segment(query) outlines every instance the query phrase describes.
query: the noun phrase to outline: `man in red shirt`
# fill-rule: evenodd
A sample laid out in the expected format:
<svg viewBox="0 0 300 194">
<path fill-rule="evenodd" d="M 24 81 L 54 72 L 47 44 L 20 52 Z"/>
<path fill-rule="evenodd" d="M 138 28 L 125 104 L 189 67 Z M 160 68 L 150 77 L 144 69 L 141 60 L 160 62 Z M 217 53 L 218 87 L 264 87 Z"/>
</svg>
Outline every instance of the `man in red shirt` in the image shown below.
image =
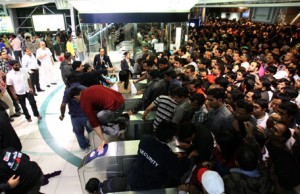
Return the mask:
<svg viewBox="0 0 300 194">
<path fill-rule="evenodd" d="M 70 97 L 76 99 L 80 102 L 82 109 L 85 113 L 91 126 L 96 133 L 100 137 L 101 143 L 98 148 L 99 152 L 103 147 L 106 142 L 102 132 L 104 132 L 110 135 L 117 135 L 119 131 L 124 129 L 127 127 L 129 116 L 127 115 L 121 115 L 125 107 L 124 99 L 121 93 L 115 91 L 111 89 L 104 87 L 100 85 L 95 85 L 83 90 L 76 87 L 72 89 L 70 93 Z"/>
</svg>

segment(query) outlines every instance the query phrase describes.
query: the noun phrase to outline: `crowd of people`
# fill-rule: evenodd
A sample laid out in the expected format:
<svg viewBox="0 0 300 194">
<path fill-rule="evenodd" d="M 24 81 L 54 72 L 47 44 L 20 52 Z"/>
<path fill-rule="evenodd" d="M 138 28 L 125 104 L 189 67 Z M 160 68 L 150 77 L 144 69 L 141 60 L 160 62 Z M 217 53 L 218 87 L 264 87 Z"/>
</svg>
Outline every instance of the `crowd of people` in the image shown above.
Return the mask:
<svg viewBox="0 0 300 194">
<path fill-rule="evenodd" d="M 66 85 L 64 97 L 62 102 L 60 119 L 64 120 L 65 106 L 69 105 L 73 129 L 81 148 L 89 151 L 89 145 L 84 138 L 84 127 L 90 131 L 94 130 L 101 140 L 99 151 L 107 143 L 103 133 L 121 136 L 126 139 L 124 132 L 128 125 L 128 116 L 144 110 L 143 117 L 144 121 L 151 110 L 156 114 L 153 124 L 153 133 L 142 137 L 138 148 L 137 159 L 127 177 L 126 189 L 137 190 L 159 189 L 165 187 L 177 187 L 182 191 L 190 193 L 207 193 L 212 194 L 233 193 L 300 193 L 300 135 L 299 118 L 300 98 L 300 52 L 300 29 L 295 26 L 288 26 L 253 23 L 249 21 L 231 21 L 215 20 L 206 22 L 199 28 L 190 29 L 187 41 L 177 51 L 158 53 L 149 51 L 149 45 L 146 41 L 142 45 L 142 50 L 133 57 L 129 52 L 124 52 L 124 59 L 120 63 L 119 81 L 114 83 L 106 76 L 108 71 L 116 70 L 102 47 L 95 57 L 93 66 L 75 60 L 74 50 L 60 51 L 64 58 L 60 67 L 63 80 Z M 27 97 L 34 94 L 29 76 L 21 76 L 27 80 L 24 93 L 13 93 L 19 90 L 12 80 L 17 76 L 8 74 L 9 67 L 0 67 L 10 81 L 3 82 L 8 85 L 14 99 L 28 98 L 31 103 L 35 116 L 41 119 L 40 115 L 35 110 L 34 102 Z M 119 93 L 143 94 L 141 100 L 126 114 L 122 114 L 125 105 L 123 96 Z M 41 63 L 54 62 L 50 51 L 36 51 L 36 57 Z M 186 151 L 183 153 L 173 153 L 167 145 L 175 135 L 179 146 Z M 86 185 L 90 193 L 102 193 L 99 180 L 93 180 L 95 188 Z M 148 84 L 140 91 L 136 91 L 134 84 L 146 79 Z M 12 62 L 13 71 L 18 71 L 21 61 L 16 61 Z M 45 42 L 40 42 L 40 49 L 45 48 Z M 13 56 L 22 59 L 17 51 Z M 7 51 L 0 53 L 3 60 Z M 6 84 L 0 90 L 6 92 Z M 15 114 L 12 107 L 10 117 Z M 32 120 L 28 115 L 25 115 L 28 121 Z M 25 52 L 31 51 L 27 46 Z M 99 86 L 100 82 L 107 87 Z M 41 90 L 36 83 L 37 91 Z M 54 57 L 58 53 L 54 49 Z M 131 81 L 129 77 L 138 79 Z M 44 57 L 50 58 L 44 61 Z"/>
<path fill-rule="evenodd" d="M 298 126 L 300 101 L 299 88 L 300 79 L 299 74 L 300 66 L 299 42 L 300 28 L 296 26 L 273 25 L 253 23 L 249 21 L 207 21 L 200 29 L 190 29 L 188 41 L 171 55 L 167 52 L 154 55 L 147 52 L 147 46 L 143 46 L 143 56 L 134 63 L 139 68 L 133 68 L 134 72 L 140 75 L 140 79 L 133 81 L 136 83 L 144 79 L 148 79 L 148 83 L 141 100 L 128 114 L 134 114 L 139 110 L 145 110 L 143 119 L 147 119 L 147 114 L 152 110 L 157 111 L 153 126 L 155 138 L 142 138 L 139 147 L 138 158 L 129 174 L 128 181 L 130 188 L 134 190 L 153 189 L 169 186 L 166 177 L 171 177 L 176 180 L 173 186 L 184 182 L 179 180 L 180 176 L 173 173 L 174 166 L 182 164 L 176 159 L 172 158 L 172 165 L 165 165 L 164 161 L 168 161 L 170 156 L 156 147 L 156 141 L 163 143 L 169 142 L 172 138 L 161 139 L 160 128 L 167 121 L 177 124 L 178 128 L 175 133 L 179 142 L 179 146 L 187 150 L 183 157 L 190 158 L 197 167 L 192 172 L 190 178 L 180 185 L 179 189 L 194 193 L 202 192 L 213 193 L 299 193 L 300 176 L 299 161 L 300 130 Z M 216 177 L 210 179 L 214 186 L 207 186 L 207 182 L 202 177 Z M 164 175 L 166 179 L 157 179 L 158 175 Z M 177 174 L 183 169 L 177 166 Z M 126 66 L 125 70 L 131 69 Z"/>
</svg>

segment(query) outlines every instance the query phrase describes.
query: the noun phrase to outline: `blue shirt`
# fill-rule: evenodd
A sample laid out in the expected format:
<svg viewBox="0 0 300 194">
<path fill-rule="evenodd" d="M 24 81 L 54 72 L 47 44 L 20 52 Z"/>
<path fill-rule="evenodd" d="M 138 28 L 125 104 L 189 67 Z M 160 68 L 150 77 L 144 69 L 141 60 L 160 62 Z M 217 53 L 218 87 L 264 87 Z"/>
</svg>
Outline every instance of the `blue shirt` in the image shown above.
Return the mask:
<svg viewBox="0 0 300 194">
<path fill-rule="evenodd" d="M 1 51 L 3 47 L 4 49 L 6 45 L 2 42 L 0 42 L 0 51 Z"/>
<path fill-rule="evenodd" d="M 74 98 L 70 98 L 69 94 L 70 94 L 71 89 L 77 87 L 83 89 L 87 88 L 86 87 L 82 85 L 78 82 L 77 82 L 70 84 L 70 87 L 66 88 L 64 92 L 63 101 L 63 103 L 68 104 L 69 109 L 69 113 L 71 116 L 72 117 L 86 117 L 85 113 L 83 112 L 79 101 L 75 100 Z"/>
</svg>

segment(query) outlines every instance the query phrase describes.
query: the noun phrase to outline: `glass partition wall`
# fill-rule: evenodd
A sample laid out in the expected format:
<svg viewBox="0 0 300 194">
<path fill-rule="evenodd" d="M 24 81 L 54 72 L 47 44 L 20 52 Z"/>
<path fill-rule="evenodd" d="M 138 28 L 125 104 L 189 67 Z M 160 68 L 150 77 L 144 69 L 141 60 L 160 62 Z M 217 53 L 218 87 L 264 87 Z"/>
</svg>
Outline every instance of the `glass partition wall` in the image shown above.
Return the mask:
<svg viewBox="0 0 300 194">
<path fill-rule="evenodd" d="M 162 52 L 167 51 L 171 51 L 176 48 L 177 50 L 186 39 L 188 30 L 188 23 L 183 22 L 181 23 L 115 23 L 93 24 L 88 24 L 82 23 L 81 28 L 83 33 L 83 37 L 89 53 L 95 53 L 99 51 L 99 48 L 104 48 L 108 53 L 116 51 L 121 54 L 126 51 L 132 52 L 134 56 L 137 52 L 141 51 L 142 47 L 147 45 L 150 50 L 154 53 Z"/>
</svg>

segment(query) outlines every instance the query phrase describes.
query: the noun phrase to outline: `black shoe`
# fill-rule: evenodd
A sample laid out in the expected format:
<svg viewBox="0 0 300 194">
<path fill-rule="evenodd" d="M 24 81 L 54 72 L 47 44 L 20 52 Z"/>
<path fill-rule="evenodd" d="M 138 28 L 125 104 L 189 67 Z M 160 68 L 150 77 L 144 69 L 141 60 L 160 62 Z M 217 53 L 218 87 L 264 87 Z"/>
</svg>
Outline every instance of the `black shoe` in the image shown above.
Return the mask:
<svg viewBox="0 0 300 194">
<path fill-rule="evenodd" d="M 35 93 L 32 95 L 37 96 L 39 96 Z"/>
<path fill-rule="evenodd" d="M 14 120 L 14 119 L 10 117 L 10 122 L 13 122 Z"/>
<path fill-rule="evenodd" d="M 26 120 L 28 121 L 26 122 L 32 122 L 32 119 L 30 118 Z"/>
<path fill-rule="evenodd" d="M 47 87 L 50 87 L 50 85 L 47 85 Z"/>
<path fill-rule="evenodd" d="M 19 112 L 17 112 L 9 117 L 13 118 L 11 117 L 17 117 L 21 116 L 21 113 Z"/>
<path fill-rule="evenodd" d="M 39 116 L 37 116 L 39 122 L 42 118 L 42 117 L 40 114 Z"/>
<path fill-rule="evenodd" d="M 38 92 L 44 92 L 45 90 L 40 89 L 38 90 L 36 91 Z"/>
</svg>

